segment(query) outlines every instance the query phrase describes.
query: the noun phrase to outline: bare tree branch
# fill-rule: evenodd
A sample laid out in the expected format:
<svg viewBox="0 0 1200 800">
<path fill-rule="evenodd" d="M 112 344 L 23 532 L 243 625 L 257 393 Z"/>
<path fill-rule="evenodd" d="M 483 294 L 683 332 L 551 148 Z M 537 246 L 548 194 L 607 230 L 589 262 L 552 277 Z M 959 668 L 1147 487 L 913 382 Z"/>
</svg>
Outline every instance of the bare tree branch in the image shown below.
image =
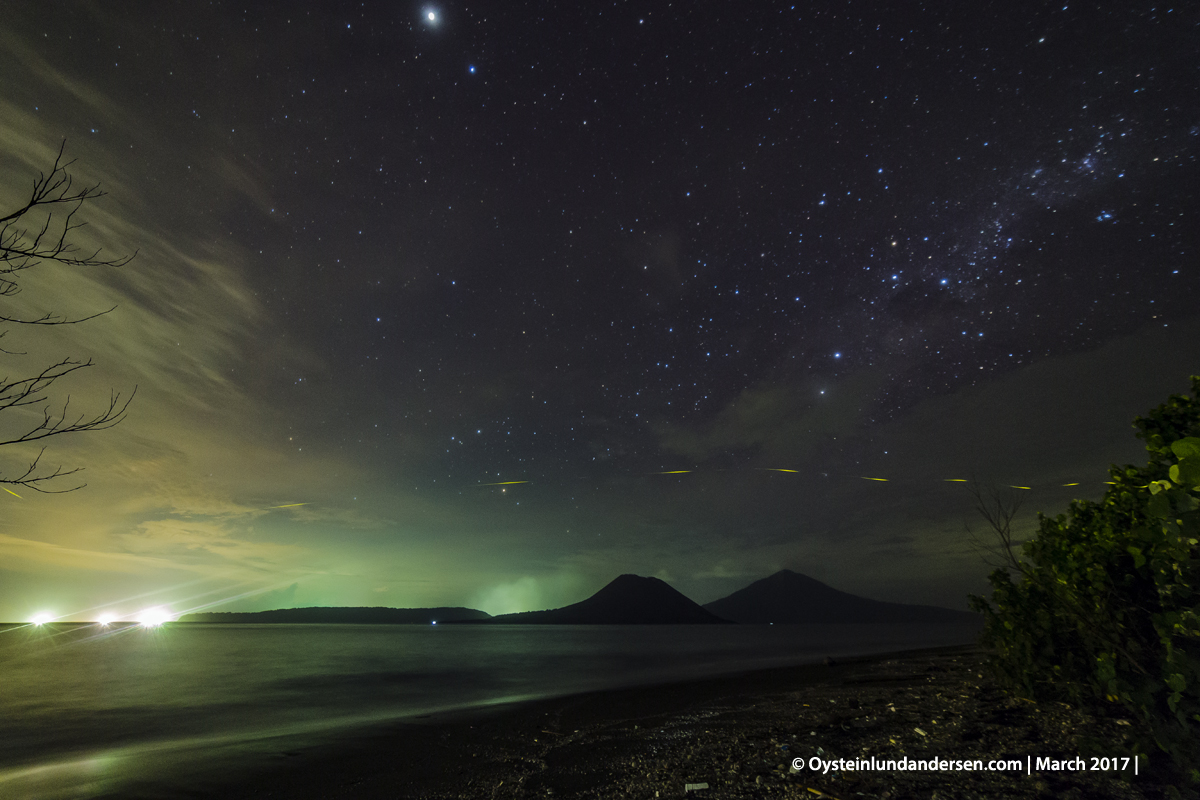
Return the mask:
<svg viewBox="0 0 1200 800">
<path fill-rule="evenodd" d="M 31 194 L 24 205 L 0 218 L 0 297 L 12 297 L 21 291 L 15 275 L 47 261 L 75 267 L 120 267 L 128 263 L 137 253 L 121 257 L 101 257 L 102 248 L 82 256 L 69 239 L 72 232 L 84 227 L 86 223 L 76 222 L 75 217 L 84 202 L 102 197 L 107 193 L 99 190 L 99 184 L 79 189 L 73 188 L 73 180 L 67 169 L 74 161 L 63 162 L 64 142 L 49 174 L 41 173 L 34 183 Z M 35 319 L 26 319 L 0 314 L 0 321 L 21 324 L 71 324 L 84 321 L 109 312 L 104 312 L 75 320 L 51 314 Z M 45 214 L 40 227 L 32 228 L 24 225 L 28 215 Z M 57 221 L 54 211 L 55 206 L 68 206 L 69 210 Z"/>
<path fill-rule="evenodd" d="M 101 257 L 102 249 L 81 255 L 70 236 L 86 224 L 75 219 L 84 203 L 104 196 L 98 185 L 76 189 L 67 168 L 74 162 L 63 160 L 65 141 L 49 173 L 40 173 L 25 204 L 0 217 L 0 298 L 10 298 L 20 293 L 19 274 L 48 261 L 70 267 L 122 267 L 135 256 Z M 26 444 L 59 435 L 105 430 L 123 422 L 138 387 L 125 397 L 112 391 L 108 408 L 94 415 L 70 412 L 71 395 L 63 401 L 59 411 L 48 393 L 55 382 L 75 372 L 93 366 L 91 359 L 85 361 L 67 357 L 27 377 L 0 377 L 0 413 L 17 411 L 17 421 L 6 426 L 17 433 L 0 433 L 0 447 Z M 79 472 L 82 468 L 38 468 L 45 450 L 44 446 L 22 474 L 8 478 L 0 469 L 0 485 L 19 485 L 44 493 L 62 493 L 82 488 L 86 483 L 63 491 L 46 488 L 45 483 Z M 114 308 L 74 319 L 52 312 L 33 318 L 0 310 L 0 323 L 27 325 L 74 325 L 113 312 Z M 41 408 L 41 421 L 20 412 L 25 407 Z M 27 353 L 0 348 L 3 355 L 19 356 Z M 8 332 L 0 329 L 0 339 Z"/>
<path fill-rule="evenodd" d="M 81 484 L 70 489 L 54 490 L 43 488 L 40 483 L 73 474 L 82 470 L 82 467 L 64 471 L 60 465 L 54 472 L 38 476 L 34 474 L 45 451 L 44 446 L 28 467 L 24 474 L 14 479 L 0 479 L 0 483 L 23 486 L 45 494 L 67 493 L 82 488 L 87 484 Z"/>
<path fill-rule="evenodd" d="M 64 403 L 61 411 L 56 415 L 43 408 L 43 420 L 31 429 L 16 437 L 8 440 L 0 440 L 0 446 L 36 441 L 55 435 L 107 429 L 119 424 L 125 417 L 128 407 L 136 393 L 136 388 L 122 404 L 120 393 L 110 394 L 110 404 L 107 410 L 89 419 L 81 414 L 71 422 L 67 422 L 67 412 L 70 401 L 69 395 Z"/>
<path fill-rule="evenodd" d="M 976 510 L 986 521 L 990 530 L 985 542 L 972 531 L 969 524 L 964 526 L 974 539 L 976 547 L 990 555 L 983 560 L 990 566 L 1024 574 L 1026 570 L 1026 565 L 1017 549 L 1021 543 L 1013 539 L 1012 522 L 1020 510 L 1023 498 L 1011 492 L 1006 492 L 995 486 L 984 488 L 978 481 L 972 480 L 969 486 Z"/>
</svg>

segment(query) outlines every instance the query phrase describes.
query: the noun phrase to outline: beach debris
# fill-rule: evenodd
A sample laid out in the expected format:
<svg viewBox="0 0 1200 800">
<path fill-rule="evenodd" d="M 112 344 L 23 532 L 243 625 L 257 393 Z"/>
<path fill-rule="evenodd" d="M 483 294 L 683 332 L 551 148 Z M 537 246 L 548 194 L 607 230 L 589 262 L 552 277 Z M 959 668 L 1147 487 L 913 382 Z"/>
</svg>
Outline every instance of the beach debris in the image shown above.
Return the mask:
<svg viewBox="0 0 1200 800">
<path fill-rule="evenodd" d="M 685 784 L 685 792 L 693 792 L 709 789 L 709 785 L 706 781 L 701 783 L 691 783 Z"/>
<path fill-rule="evenodd" d="M 839 798 L 815 788 L 809 787 L 805 787 L 807 791 L 820 798 L 829 798 L 829 800 L 839 800 Z"/>
</svg>

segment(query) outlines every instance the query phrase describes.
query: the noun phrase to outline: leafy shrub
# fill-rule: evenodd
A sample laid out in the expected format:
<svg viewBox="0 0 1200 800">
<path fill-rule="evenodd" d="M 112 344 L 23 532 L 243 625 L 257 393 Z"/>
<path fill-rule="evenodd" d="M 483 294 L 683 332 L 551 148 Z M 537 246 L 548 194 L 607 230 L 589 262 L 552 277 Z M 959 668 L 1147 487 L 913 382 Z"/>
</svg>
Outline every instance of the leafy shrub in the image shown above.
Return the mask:
<svg viewBox="0 0 1200 800">
<path fill-rule="evenodd" d="M 1010 566 L 991 573 L 992 601 L 972 595 L 971 606 L 986 617 L 981 643 L 995 652 L 991 664 L 999 680 L 1021 695 L 1038 700 L 1061 700 L 1086 708 L 1118 703 L 1141 723 L 1140 741 L 1132 742 L 1137 751 L 1162 750 L 1194 782 L 1200 782 L 1200 521 L 1200 377 L 1192 376 L 1192 397 L 1177 394 L 1133 423 L 1151 458 L 1145 467 L 1110 467 L 1111 485 L 1099 502 L 1073 501 L 1067 513 L 1052 518 L 1039 514 L 1038 535 L 1022 545 L 1023 557 L 1011 553 Z"/>
</svg>

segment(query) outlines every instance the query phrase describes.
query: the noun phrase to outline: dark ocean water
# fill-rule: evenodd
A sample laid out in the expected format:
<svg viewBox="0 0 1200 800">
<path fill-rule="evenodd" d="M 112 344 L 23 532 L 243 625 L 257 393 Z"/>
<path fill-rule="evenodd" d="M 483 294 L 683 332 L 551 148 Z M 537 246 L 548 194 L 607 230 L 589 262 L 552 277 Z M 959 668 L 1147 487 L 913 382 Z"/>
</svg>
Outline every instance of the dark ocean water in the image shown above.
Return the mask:
<svg viewBox="0 0 1200 800">
<path fill-rule="evenodd" d="M 287 751 L 332 741 L 377 724 L 445 710 L 473 708 L 592 690 L 672 681 L 840 657 L 972 642 L 979 628 L 959 625 L 629 626 L 169 625 L 156 629 L 129 627 L 103 632 L 92 626 L 0 627 L 0 798 L 83 798 L 109 794 L 131 797 L 177 797 L 216 783 L 231 770 L 253 768 Z"/>
</svg>

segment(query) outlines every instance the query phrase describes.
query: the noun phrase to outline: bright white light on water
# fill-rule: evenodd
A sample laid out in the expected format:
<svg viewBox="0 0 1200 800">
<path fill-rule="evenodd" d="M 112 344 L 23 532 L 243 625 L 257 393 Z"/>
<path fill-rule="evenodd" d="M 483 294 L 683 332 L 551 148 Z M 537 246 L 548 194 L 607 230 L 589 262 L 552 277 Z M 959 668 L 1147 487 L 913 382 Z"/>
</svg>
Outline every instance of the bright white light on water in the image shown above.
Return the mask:
<svg viewBox="0 0 1200 800">
<path fill-rule="evenodd" d="M 49 623 L 53 621 L 53 615 L 46 613 L 40 613 L 33 616 L 31 619 L 32 624 L 36 626 L 41 626 Z"/>
<path fill-rule="evenodd" d="M 103 627 L 109 626 L 115 619 L 111 614 L 105 614 L 98 617 L 97 624 Z"/>
<path fill-rule="evenodd" d="M 144 610 L 138 617 L 137 621 L 142 627 L 149 628 L 157 627 L 172 619 L 170 613 L 161 607 L 157 607 Z"/>
</svg>

